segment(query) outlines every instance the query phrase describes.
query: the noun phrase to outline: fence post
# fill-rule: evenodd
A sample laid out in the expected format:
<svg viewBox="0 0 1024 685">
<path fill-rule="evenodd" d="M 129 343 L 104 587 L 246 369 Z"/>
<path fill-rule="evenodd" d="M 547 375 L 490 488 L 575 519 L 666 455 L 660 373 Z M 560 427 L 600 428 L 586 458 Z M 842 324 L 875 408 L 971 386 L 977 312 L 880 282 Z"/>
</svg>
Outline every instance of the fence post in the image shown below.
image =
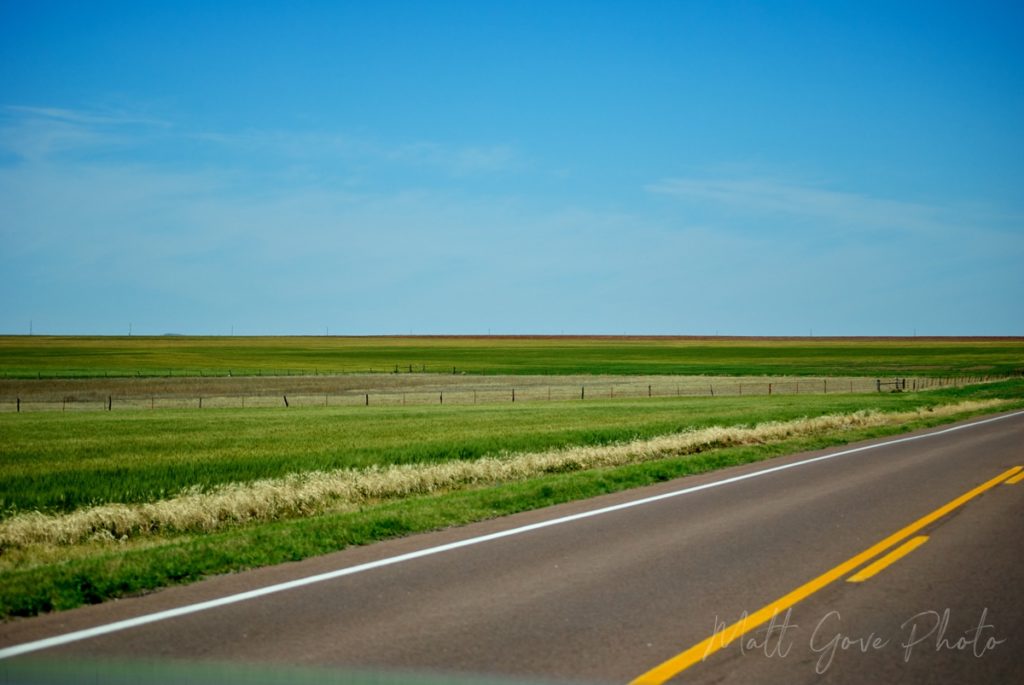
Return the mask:
<svg viewBox="0 0 1024 685">
<path fill-rule="evenodd" d="M 652 397 L 652 387 L 649 383 L 648 390 L 648 396 L 649 398 Z"/>
<path fill-rule="evenodd" d="M 515 390 L 513 387 L 512 392 L 512 403 L 515 403 Z"/>
<path fill-rule="evenodd" d="M 202 409 L 202 397 L 199 397 L 198 399 L 198 403 L 199 409 Z"/>
<path fill-rule="evenodd" d="M 768 386 L 768 395 L 771 396 L 772 394 L 772 383 L 769 383 Z"/>
<path fill-rule="evenodd" d="M 107 410 L 110 411 L 112 410 L 112 396 L 108 396 L 108 405 Z"/>
<path fill-rule="evenodd" d="M 365 395 L 365 405 L 363 406 L 369 406 L 369 395 L 367 392 Z"/>
<path fill-rule="evenodd" d="M 439 393 L 439 404 L 443 404 L 443 391 Z"/>
<path fill-rule="evenodd" d="M 584 400 L 585 398 L 585 386 L 581 386 L 581 400 Z"/>
<path fill-rule="evenodd" d="M 283 397 L 285 408 L 289 407 L 288 397 L 285 395 Z"/>
<path fill-rule="evenodd" d="M 16 409 L 17 413 L 20 413 L 20 409 L 21 401 L 20 403 L 20 398 L 19 396 L 16 400 Z"/>
<path fill-rule="evenodd" d="M 881 381 L 880 379 L 876 379 L 876 390 L 877 392 L 881 392 Z"/>
</svg>

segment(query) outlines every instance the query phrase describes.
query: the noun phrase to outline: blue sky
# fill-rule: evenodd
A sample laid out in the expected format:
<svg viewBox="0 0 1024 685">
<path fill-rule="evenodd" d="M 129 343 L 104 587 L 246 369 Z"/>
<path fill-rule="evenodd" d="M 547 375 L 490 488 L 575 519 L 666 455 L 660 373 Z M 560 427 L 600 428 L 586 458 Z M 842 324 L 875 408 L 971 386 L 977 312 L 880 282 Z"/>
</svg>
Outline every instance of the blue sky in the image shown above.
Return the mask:
<svg viewBox="0 0 1024 685">
<path fill-rule="evenodd" d="M 0 333 L 49 333 L 222 334 L 531 333 L 817 335 L 1024 335 L 1024 7 L 1018 3 L 868 2 L 68 2 L 0 0 Z"/>
</svg>

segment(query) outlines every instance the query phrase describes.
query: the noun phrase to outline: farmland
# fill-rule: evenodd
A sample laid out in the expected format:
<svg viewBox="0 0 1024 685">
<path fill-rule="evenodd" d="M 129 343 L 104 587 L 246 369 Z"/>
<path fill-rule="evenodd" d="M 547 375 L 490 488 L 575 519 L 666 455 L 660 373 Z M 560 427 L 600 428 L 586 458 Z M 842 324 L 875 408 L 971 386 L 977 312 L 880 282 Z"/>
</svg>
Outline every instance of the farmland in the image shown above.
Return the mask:
<svg viewBox="0 0 1024 685">
<path fill-rule="evenodd" d="M 894 374 L 925 376 L 1010 375 L 1024 371 L 1024 338 L 959 339 L 955 338 L 804 338 L 788 339 L 635 337 L 249 337 L 48 337 L 0 336 L 0 377 L 13 378 L 200 375 L 275 376 L 366 373 L 522 375 L 658 375 L 889 376 Z"/>
<path fill-rule="evenodd" d="M 471 521 L 816 447 L 1024 406 L 1024 380 L 1012 377 L 1024 364 L 1021 340 L 869 341 L 519 338 L 377 339 L 152 339 L 0 338 L 0 394 L 25 397 L 25 411 L 0 412 L 0 615 L 17 615 L 59 609 L 233 570 L 299 558 L 391 536 Z M 914 378 L 907 392 L 879 392 L 871 373 Z M 76 411 L 53 410 L 71 394 L 80 401 Z M 270 371 L 287 362 L 294 375 Z M 118 397 L 114 410 L 102 400 Z"/>
<path fill-rule="evenodd" d="M 630 399 L 589 402 L 467 406 L 273 409 L 151 412 L 137 411 L 64 414 L 40 413 L 3 417 L 0 428 L 4 459 L 0 466 L 0 509 L 11 511 L 70 511 L 81 506 L 113 502 L 147 502 L 195 487 L 207 490 L 217 485 L 276 477 L 313 470 L 358 469 L 384 465 L 434 463 L 575 446 L 604 445 L 719 425 L 748 425 L 830 414 L 846 414 L 865 409 L 887 411 L 944 404 L 954 395 L 942 391 L 922 396 L 907 394 L 759 397 Z"/>
<path fill-rule="evenodd" d="M 894 389 L 896 378 L 796 376 L 684 376 L 537 375 L 361 374 L 308 376 L 208 376 L 0 379 L 0 412 L 58 411 L 63 412 L 145 409 L 178 409 L 371 406 L 456 405 L 498 404 L 546 401 L 591 401 L 612 399 L 711 396 L 860 393 Z M 985 378 L 980 376 L 924 377 L 898 380 L 908 390 L 923 390 L 960 385 Z"/>
</svg>

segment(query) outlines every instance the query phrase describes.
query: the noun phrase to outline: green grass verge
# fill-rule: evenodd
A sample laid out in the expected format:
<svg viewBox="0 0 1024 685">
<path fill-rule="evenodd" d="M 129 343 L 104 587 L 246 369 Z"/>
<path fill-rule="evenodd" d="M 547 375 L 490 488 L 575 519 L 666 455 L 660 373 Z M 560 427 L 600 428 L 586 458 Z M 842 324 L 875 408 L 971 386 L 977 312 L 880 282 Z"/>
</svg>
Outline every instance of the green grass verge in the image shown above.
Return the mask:
<svg viewBox="0 0 1024 685">
<path fill-rule="evenodd" d="M 503 338 L 499 337 L 453 338 L 380 337 L 374 338 L 302 337 L 90 337 L 0 336 L 0 375 L 10 377 L 212 375 L 296 374 L 412 371 L 438 373 L 511 374 L 837 375 L 878 376 L 900 375 L 949 376 L 1010 375 L 1024 371 L 1024 339 L 697 339 L 675 338 Z"/>
<path fill-rule="evenodd" d="M 720 449 L 696 455 L 614 468 L 552 475 L 523 482 L 418 498 L 366 507 L 359 511 L 240 527 L 211 535 L 182 536 L 154 544 L 97 547 L 93 553 L 0 573 L 0 616 L 23 616 L 121 597 L 160 587 L 194 581 L 205 576 L 297 560 L 379 540 L 481 520 L 761 460 L 793 452 L 819 448 L 930 426 L 965 416 L 942 419 L 927 417 L 904 426 L 879 428 L 824 435 L 762 446 Z M 1013 406 L 1024 406 L 1024 384 L 1017 383 L 947 392 L 946 401 L 1000 397 L 1014 400 Z"/>
<path fill-rule="evenodd" d="M 948 403 L 961 399 L 1020 396 L 1024 382 L 1010 381 L 983 386 L 919 393 L 875 393 L 863 395 L 662 398 L 467 406 L 373 407 L 251 409 L 135 411 L 64 414 L 58 413 L 0 414 L 0 511 L 5 517 L 19 511 L 67 512 L 81 507 L 110 502 L 139 503 L 169 497 L 190 488 L 209 489 L 221 484 L 277 477 L 306 471 L 471 459 L 508 452 L 535 452 L 562 447 L 610 444 L 710 426 L 750 424 L 872 409 L 891 411 Z"/>
</svg>

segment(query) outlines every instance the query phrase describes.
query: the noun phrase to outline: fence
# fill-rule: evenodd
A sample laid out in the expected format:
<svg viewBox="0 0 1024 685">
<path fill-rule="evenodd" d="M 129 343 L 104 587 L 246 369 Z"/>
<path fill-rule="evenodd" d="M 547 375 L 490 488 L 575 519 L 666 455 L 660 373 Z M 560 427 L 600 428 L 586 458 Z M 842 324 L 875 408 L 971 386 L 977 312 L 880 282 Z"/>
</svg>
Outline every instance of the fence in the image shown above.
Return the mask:
<svg viewBox="0 0 1024 685">
<path fill-rule="evenodd" d="M 627 399 L 707 396 L 716 397 L 802 395 L 824 395 L 881 392 L 916 392 L 948 387 L 956 387 L 1002 379 L 989 377 L 911 378 L 876 379 L 868 378 L 713 378 L 685 377 L 671 383 L 662 376 L 657 383 L 625 377 L 579 384 L 541 383 L 534 377 L 530 383 L 498 387 L 491 383 L 474 384 L 467 379 L 460 383 L 403 389 L 385 388 L 313 392 L 303 390 L 254 393 L 180 394 L 109 394 L 102 396 L 86 393 L 56 397 L 0 397 L 0 412 L 153 410 L 166 409 L 266 408 L 425 405 L 458 405 Z"/>
</svg>

